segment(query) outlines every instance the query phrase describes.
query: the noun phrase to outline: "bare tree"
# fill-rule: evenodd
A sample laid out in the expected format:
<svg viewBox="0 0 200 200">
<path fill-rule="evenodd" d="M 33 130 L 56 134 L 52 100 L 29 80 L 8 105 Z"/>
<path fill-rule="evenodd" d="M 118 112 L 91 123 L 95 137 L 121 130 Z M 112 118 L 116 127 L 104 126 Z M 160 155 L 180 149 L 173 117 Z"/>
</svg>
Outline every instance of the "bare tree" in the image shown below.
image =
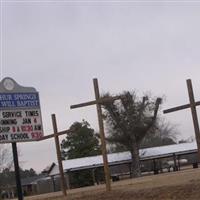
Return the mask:
<svg viewBox="0 0 200 200">
<path fill-rule="evenodd" d="M 146 96 L 141 99 L 137 97 L 135 92 L 131 93 L 129 92 L 125 92 L 120 96 L 122 96 L 121 100 L 117 102 L 109 103 L 104 104 L 105 113 L 105 118 L 110 131 L 108 136 L 107 140 L 111 143 L 119 144 L 126 148 L 131 153 L 132 159 L 131 174 L 133 177 L 137 177 L 141 175 L 140 166 L 139 151 L 140 145 L 144 137 L 154 128 L 155 128 L 158 110 L 161 103 L 161 98 L 157 98 L 156 100 L 151 99 L 150 97 Z M 104 95 L 109 97 L 109 94 Z"/>
<path fill-rule="evenodd" d="M 178 135 L 180 134 L 177 128 L 177 125 L 171 123 L 167 121 L 163 118 L 159 118 L 157 121 L 156 129 L 153 130 L 153 132 L 148 133 L 144 138 L 141 144 L 141 148 L 145 148 L 159 146 L 167 145 L 176 144 L 177 136 Z"/>
</svg>

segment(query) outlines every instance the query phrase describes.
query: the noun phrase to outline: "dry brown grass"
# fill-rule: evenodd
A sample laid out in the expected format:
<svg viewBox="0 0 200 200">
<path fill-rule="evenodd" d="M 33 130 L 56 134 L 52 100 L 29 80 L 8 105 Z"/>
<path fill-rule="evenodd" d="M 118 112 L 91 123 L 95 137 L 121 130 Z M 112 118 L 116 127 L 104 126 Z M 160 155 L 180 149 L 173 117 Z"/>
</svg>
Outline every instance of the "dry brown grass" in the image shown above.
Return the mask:
<svg viewBox="0 0 200 200">
<path fill-rule="evenodd" d="M 200 200 L 200 169 L 191 169 L 187 170 L 156 175 L 147 176 L 135 179 L 130 179 L 112 183 L 112 192 L 105 192 L 105 185 L 96 186 L 77 189 L 69 190 L 67 198 L 64 198 L 60 192 L 30 197 L 25 198 L 25 200 L 61 200 L 65 199 L 70 200 L 151 200 L 149 199 L 156 200 L 184 200 L 189 199 L 196 200 Z"/>
</svg>

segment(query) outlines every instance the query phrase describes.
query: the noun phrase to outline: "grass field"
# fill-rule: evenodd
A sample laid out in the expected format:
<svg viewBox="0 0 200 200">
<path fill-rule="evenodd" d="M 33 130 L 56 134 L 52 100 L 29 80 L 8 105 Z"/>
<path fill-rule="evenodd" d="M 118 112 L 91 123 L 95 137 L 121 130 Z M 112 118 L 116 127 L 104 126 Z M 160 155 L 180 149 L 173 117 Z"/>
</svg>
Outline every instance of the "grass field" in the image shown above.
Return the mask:
<svg viewBox="0 0 200 200">
<path fill-rule="evenodd" d="M 25 200 L 60 200 L 64 199 L 71 200 L 151 200 L 149 199 L 158 200 L 171 200 L 169 199 L 178 200 L 184 200 L 189 199 L 196 200 L 200 200 L 200 169 L 188 169 L 183 171 L 167 173 L 156 175 L 147 176 L 139 178 L 133 179 L 124 180 L 112 183 L 112 192 L 105 192 L 105 185 L 95 186 L 82 188 L 78 189 L 68 190 L 68 195 L 64 198 L 60 192 L 41 195 L 30 197 L 25 198 Z"/>
</svg>

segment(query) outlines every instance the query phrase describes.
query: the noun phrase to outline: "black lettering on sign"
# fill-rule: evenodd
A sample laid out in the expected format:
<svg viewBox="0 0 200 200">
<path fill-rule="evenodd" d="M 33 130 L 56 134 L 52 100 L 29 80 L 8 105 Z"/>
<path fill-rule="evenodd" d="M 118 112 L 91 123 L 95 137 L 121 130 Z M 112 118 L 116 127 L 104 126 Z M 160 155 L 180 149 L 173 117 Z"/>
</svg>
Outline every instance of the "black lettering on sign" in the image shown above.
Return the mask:
<svg viewBox="0 0 200 200">
<path fill-rule="evenodd" d="M 11 134 L 11 140 L 22 140 L 29 139 L 29 137 L 27 133 L 20 133 L 18 134 Z"/>
<path fill-rule="evenodd" d="M 8 119 L 4 120 L 1 120 L 0 123 L 2 125 L 10 125 L 17 124 L 17 120 L 15 119 Z"/>
<path fill-rule="evenodd" d="M 34 128 L 35 131 L 41 131 L 42 129 L 41 125 L 35 125 Z"/>
<path fill-rule="evenodd" d="M 29 118 L 23 118 L 23 120 L 22 124 L 31 124 L 31 119 Z"/>
<path fill-rule="evenodd" d="M 2 132 L 7 133 L 8 133 L 10 129 L 10 127 L 0 127 L 0 133 L 4 133 Z"/>
<path fill-rule="evenodd" d="M 4 140 L 8 140 L 8 135 L 6 135 L 2 134 L 2 136 L 0 133 L 0 141 Z"/>
<path fill-rule="evenodd" d="M 18 112 L 2 112 L 3 119 L 4 118 L 11 118 L 22 117 L 22 115 L 21 111 L 16 111 Z"/>
<path fill-rule="evenodd" d="M 39 112 L 37 111 L 25 111 L 26 116 L 28 117 L 39 116 Z"/>
</svg>

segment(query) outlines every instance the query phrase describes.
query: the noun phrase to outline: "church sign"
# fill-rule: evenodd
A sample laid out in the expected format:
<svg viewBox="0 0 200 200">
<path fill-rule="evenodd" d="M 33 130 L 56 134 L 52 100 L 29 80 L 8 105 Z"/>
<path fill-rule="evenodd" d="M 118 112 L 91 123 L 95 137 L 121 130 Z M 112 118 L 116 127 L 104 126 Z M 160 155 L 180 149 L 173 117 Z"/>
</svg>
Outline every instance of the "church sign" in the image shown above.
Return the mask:
<svg viewBox="0 0 200 200">
<path fill-rule="evenodd" d="M 40 106 L 39 95 L 35 88 L 29 87 L 25 87 L 21 86 L 15 82 L 12 78 L 7 77 L 3 79 L 0 83 L 0 143 L 14 142 L 18 142 L 33 141 L 39 139 L 43 137 L 43 131 L 41 113 Z"/>
</svg>

